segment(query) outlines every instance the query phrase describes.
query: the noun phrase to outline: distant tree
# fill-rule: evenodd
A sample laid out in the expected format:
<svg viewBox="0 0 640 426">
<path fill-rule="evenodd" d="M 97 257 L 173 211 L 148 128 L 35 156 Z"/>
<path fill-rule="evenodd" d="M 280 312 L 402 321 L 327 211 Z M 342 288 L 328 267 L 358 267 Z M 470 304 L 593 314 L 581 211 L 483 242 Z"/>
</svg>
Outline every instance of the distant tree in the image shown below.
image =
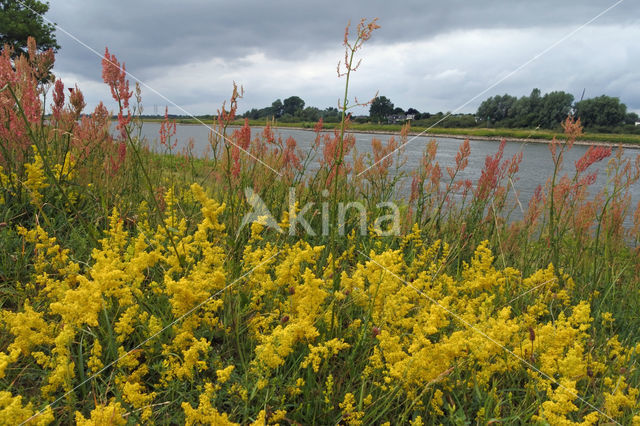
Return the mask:
<svg viewBox="0 0 640 426">
<path fill-rule="evenodd" d="M 301 118 L 305 121 L 316 121 L 320 119 L 321 113 L 319 109 L 315 107 L 305 107 L 300 114 Z"/>
<path fill-rule="evenodd" d="M 27 40 L 29 36 L 33 36 L 36 41 L 38 49 L 44 51 L 50 48 L 56 51 L 61 47 L 57 44 L 55 36 L 55 29 L 54 25 L 44 21 L 43 16 L 49 9 L 49 3 L 35 0 L 0 0 L 0 49 L 4 49 L 5 43 L 13 48 L 13 56 L 14 58 L 27 53 Z"/>
<path fill-rule="evenodd" d="M 530 116 L 528 118 L 530 125 L 538 124 L 534 122 L 539 115 L 542 107 L 542 98 L 540 89 L 534 88 L 531 93 L 529 97 L 530 112 Z"/>
<path fill-rule="evenodd" d="M 476 119 L 481 123 L 503 127 L 534 127 L 553 128 L 558 126 L 567 116 L 571 111 L 571 106 L 573 102 L 573 95 L 560 91 L 555 91 L 542 96 L 540 89 L 534 88 L 530 95 L 519 98 L 506 94 L 492 97 L 482 102 L 476 113 Z"/>
<path fill-rule="evenodd" d="M 556 91 L 545 94 L 542 98 L 535 122 L 530 122 L 530 125 L 536 124 L 543 128 L 551 128 L 558 127 L 567 117 L 570 113 L 574 98 L 571 94 L 561 91 Z"/>
<path fill-rule="evenodd" d="M 284 113 L 284 109 L 282 101 L 278 99 L 272 103 L 271 110 L 271 115 L 272 115 L 276 118 L 280 118 L 283 114 Z"/>
<path fill-rule="evenodd" d="M 497 95 L 482 102 L 477 111 L 476 116 L 481 123 L 485 123 L 490 125 L 494 125 L 507 119 L 508 118 L 514 118 L 514 108 L 517 101 L 516 97 L 506 94 L 502 96 Z"/>
<path fill-rule="evenodd" d="M 637 113 L 633 112 L 629 112 L 625 117 L 625 124 L 628 124 L 635 125 L 636 122 L 640 121 L 640 118 Z"/>
<path fill-rule="evenodd" d="M 270 119 L 275 116 L 274 111 L 272 107 L 265 107 L 258 110 L 258 114 L 259 118 L 268 118 Z"/>
<path fill-rule="evenodd" d="M 380 121 L 385 120 L 388 115 L 392 114 L 394 110 L 394 106 L 392 102 L 388 98 L 384 96 L 379 96 L 374 99 L 370 106 L 369 115 L 372 120 L 376 121 Z"/>
<path fill-rule="evenodd" d="M 508 123 L 502 123 L 507 125 L 507 127 L 535 127 L 539 126 L 538 119 L 541 113 L 542 98 L 540 89 L 534 88 L 529 96 L 523 96 L 516 101 L 511 111 L 511 115 Z"/>
<path fill-rule="evenodd" d="M 327 107 L 322 111 L 322 115 L 323 117 L 332 116 L 338 116 L 339 114 L 339 110 L 335 107 Z"/>
<path fill-rule="evenodd" d="M 421 114 L 420 113 L 417 109 L 411 107 L 406 110 L 406 114 L 411 115 L 413 115 L 417 117 Z"/>
<path fill-rule="evenodd" d="M 397 107 L 393 110 L 392 114 L 397 115 L 404 115 L 405 113 L 405 112 L 402 108 L 398 107 Z"/>
<path fill-rule="evenodd" d="M 612 127 L 617 126 L 623 123 L 627 114 L 626 109 L 626 105 L 620 102 L 619 98 L 603 95 L 598 97 L 584 100 L 576 103 L 574 107 L 575 115 L 581 119 L 581 123 L 586 127 Z"/>
<path fill-rule="evenodd" d="M 258 110 L 256 108 L 252 108 L 252 109 L 245 112 L 244 117 L 245 118 L 253 119 L 257 119 L 260 118 L 258 114 Z"/>
<path fill-rule="evenodd" d="M 335 107 L 328 107 L 320 113 L 323 119 L 323 121 L 328 122 L 338 122 L 340 119 L 339 112 L 337 108 Z"/>
<path fill-rule="evenodd" d="M 288 114 L 294 116 L 302 112 L 304 108 L 305 104 L 304 100 L 297 96 L 292 96 L 284 100 L 283 105 L 283 114 Z"/>
</svg>

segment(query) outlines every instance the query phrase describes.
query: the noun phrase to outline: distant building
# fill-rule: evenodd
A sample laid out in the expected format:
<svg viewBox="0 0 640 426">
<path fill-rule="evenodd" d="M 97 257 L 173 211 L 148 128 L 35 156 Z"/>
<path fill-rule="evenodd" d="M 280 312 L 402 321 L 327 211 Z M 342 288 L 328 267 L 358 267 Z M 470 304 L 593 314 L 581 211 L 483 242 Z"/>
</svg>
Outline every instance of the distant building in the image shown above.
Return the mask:
<svg viewBox="0 0 640 426">
<path fill-rule="evenodd" d="M 636 121 L 635 124 L 635 126 L 640 126 L 640 121 Z"/>
<path fill-rule="evenodd" d="M 415 115 L 411 114 L 408 115 L 404 114 L 395 114 L 387 116 L 387 119 L 388 123 L 393 124 L 404 123 L 405 121 L 414 119 Z"/>
</svg>

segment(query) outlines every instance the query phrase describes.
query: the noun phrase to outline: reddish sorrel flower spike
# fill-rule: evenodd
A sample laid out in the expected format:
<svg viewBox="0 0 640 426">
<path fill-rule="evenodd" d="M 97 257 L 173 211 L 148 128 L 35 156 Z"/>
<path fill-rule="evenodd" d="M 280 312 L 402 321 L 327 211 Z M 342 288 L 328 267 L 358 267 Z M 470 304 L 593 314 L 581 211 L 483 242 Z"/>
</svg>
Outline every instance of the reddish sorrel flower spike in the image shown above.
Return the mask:
<svg viewBox="0 0 640 426">
<path fill-rule="evenodd" d="M 101 101 L 91 114 L 82 117 L 80 122 L 74 129 L 72 141 L 74 146 L 81 158 L 87 158 L 94 148 L 102 145 L 111 146 L 110 119 L 110 115 L 107 109 Z"/>
<path fill-rule="evenodd" d="M 286 141 L 286 147 L 283 153 L 283 159 L 282 161 L 284 170 L 290 171 L 293 167 L 293 169 L 300 170 L 301 166 L 300 159 L 296 153 L 296 148 L 297 144 L 296 140 L 292 137 L 288 137 Z"/>
<path fill-rule="evenodd" d="M 238 177 L 240 173 L 241 169 L 241 157 L 240 159 L 241 150 L 245 152 L 249 149 L 251 141 L 251 130 L 246 117 L 242 128 L 238 129 L 233 132 L 232 138 L 234 142 L 231 151 L 233 166 L 232 170 L 234 177 Z"/>
<path fill-rule="evenodd" d="M 69 99 L 74 115 L 75 119 L 79 118 L 82 111 L 86 105 L 83 95 L 79 88 L 76 85 L 74 90 L 72 90 Z"/>
<path fill-rule="evenodd" d="M 41 82 L 48 80 L 53 79 L 51 72 L 55 61 L 55 56 L 52 49 L 42 52 L 38 52 L 37 49 L 36 41 L 33 37 L 29 36 L 27 41 L 28 55 L 28 60 L 36 79 Z"/>
<path fill-rule="evenodd" d="M 498 150 L 494 156 L 487 155 L 485 159 L 485 166 L 477 183 L 476 194 L 477 199 L 485 201 L 487 200 L 490 193 L 497 188 L 500 174 L 500 164 L 502 160 L 506 142 L 503 138 Z"/>
<path fill-rule="evenodd" d="M 164 146 L 171 150 L 177 146 L 177 140 L 174 140 L 174 144 L 171 144 L 171 137 L 175 136 L 177 130 L 177 126 L 175 120 L 169 120 L 168 113 L 168 107 L 165 107 L 165 112 L 164 119 L 161 124 L 159 132 L 160 138 L 160 143 Z"/>
<path fill-rule="evenodd" d="M 463 143 L 460 147 L 455 159 L 456 163 L 456 167 L 461 170 L 466 168 L 470 154 L 470 146 L 469 139 L 465 139 Z"/>
<path fill-rule="evenodd" d="M 55 82 L 53 94 L 52 115 L 55 120 L 59 120 L 62 110 L 64 106 L 65 97 L 64 90 L 64 85 L 61 80 L 57 79 Z"/>
<path fill-rule="evenodd" d="M 125 64 L 120 65 L 115 55 L 110 54 L 107 47 L 105 49 L 105 54 L 102 60 L 102 77 L 104 82 L 109 85 L 113 99 L 124 104 L 121 106 L 125 109 L 129 107 L 128 103 L 133 93 L 129 89 L 129 82 L 126 78 L 126 73 Z"/>
<path fill-rule="evenodd" d="M 0 114 L 0 143 L 4 148 L 0 154 L 0 165 L 5 165 L 7 149 L 15 154 L 14 161 L 20 163 L 30 152 L 32 143 L 29 136 L 28 128 L 29 124 L 24 122 L 18 111 L 14 95 L 19 99 L 20 104 L 29 123 L 36 123 L 40 121 L 42 109 L 38 94 L 39 88 L 33 65 L 29 63 L 28 58 L 23 55 L 15 59 L 10 58 L 13 50 L 10 46 L 6 45 L 0 49 L 0 89 Z"/>
<path fill-rule="evenodd" d="M 582 129 L 581 122 L 580 118 L 575 119 L 573 116 L 569 115 L 566 120 L 562 124 L 564 132 L 567 137 L 567 145 L 571 148 L 576 139 L 582 135 Z"/>
<path fill-rule="evenodd" d="M 131 120 L 131 114 L 129 110 L 129 100 L 134 93 L 129 89 L 129 82 L 126 78 L 126 71 L 124 63 L 121 66 L 114 54 L 110 54 L 107 47 L 105 49 L 105 54 L 102 60 L 102 64 L 103 68 L 102 73 L 103 80 L 110 88 L 112 96 L 118 103 L 119 108 L 117 129 L 120 130 L 122 138 L 126 138 L 126 127 Z"/>
<path fill-rule="evenodd" d="M 456 163 L 456 168 L 454 169 L 451 167 L 447 167 L 447 171 L 451 179 L 454 179 L 457 173 L 463 170 L 467 167 L 470 154 L 470 150 L 469 139 L 465 139 L 465 141 L 460 145 L 459 150 L 457 154 L 455 159 Z"/>
<path fill-rule="evenodd" d="M 590 146 L 585 153 L 580 159 L 575 162 L 576 171 L 580 173 L 584 171 L 590 166 L 595 163 L 600 161 L 610 156 L 612 152 L 611 147 L 607 147 L 597 146 L 599 147 Z"/>
</svg>

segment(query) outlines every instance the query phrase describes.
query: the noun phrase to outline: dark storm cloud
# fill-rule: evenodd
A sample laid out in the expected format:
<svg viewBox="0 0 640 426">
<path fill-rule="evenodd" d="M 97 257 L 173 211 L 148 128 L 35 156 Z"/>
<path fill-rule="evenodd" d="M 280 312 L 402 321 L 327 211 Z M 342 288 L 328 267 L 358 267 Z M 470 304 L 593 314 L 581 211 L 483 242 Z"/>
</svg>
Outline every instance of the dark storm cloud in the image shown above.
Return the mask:
<svg viewBox="0 0 640 426">
<path fill-rule="evenodd" d="M 451 110 L 494 82 L 498 76 L 515 68 L 564 35 L 591 19 L 616 2 L 609 0 L 558 1 L 468 0 L 438 1 L 328 1 L 320 2 L 286 1 L 174 1 L 84 2 L 77 0 L 53 0 L 47 17 L 102 54 L 105 46 L 127 64 L 127 70 L 141 79 L 154 82 L 154 87 L 181 105 L 202 106 L 215 99 L 206 109 L 210 113 L 229 90 L 229 82 L 234 80 L 249 84 L 253 97 L 247 97 L 248 107 L 268 105 L 275 98 L 299 94 L 311 105 L 326 106 L 335 104 L 335 95 L 326 95 L 327 90 L 312 71 L 283 78 L 275 65 L 304 67 L 305 62 L 327 68 L 333 75 L 346 22 L 357 23 L 361 17 L 378 17 L 382 28 L 376 31 L 364 55 L 366 65 L 375 71 L 368 78 L 366 70 L 358 75 L 361 92 L 372 93 L 379 89 L 403 107 L 415 106 L 436 110 Z M 552 53 L 487 94 L 510 92 L 517 95 L 528 94 L 531 89 L 580 91 L 587 86 L 594 96 L 604 93 L 620 97 L 633 109 L 640 109 L 640 91 L 634 72 L 640 64 L 636 38 L 630 39 L 640 25 L 640 6 L 637 1 L 625 0 L 572 38 L 561 55 L 572 55 L 571 62 L 558 58 L 551 64 Z M 100 59 L 62 33 L 57 33 L 61 48 L 55 71 L 97 83 L 100 79 Z M 392 56 L 386 46 L 406 46 L 394 63 L 374 55 Z M 318 62 L 329 51 L 338 53 L 330 62 Z M 612 63 L 606 58 L 615 51 L 620 55 Z M 428 44 L 434 40 L 445 46 Z"/>
<path fill-rule="evenodd" d="M 555 1 L 517 2 L 506 0 L 478 1 L 411 1 L 399 2 L 377 1 L 325 1 L 320 3 L 299 1 L 247 1 L 225 2 L 191 1 L 167 2 L 133 1 L 91 2 L 75 0 L 52 1 L 49 17 L 75 36 L 102 53 L 106 44 L 126 61 L 131 69 L 143 74 L 159 66 L 197 61 L 212 57 L 219 57 L 232 60 L 257 51 L 279 58 L 304 57 L 339 44 L 346 21 L 357 22 L 362 16 L 379 18 L 382 26 L 372 43 L 404 42 L 429 38 L 435 35 L 458 30 L 560 26 L 568 28 L 585 22 L 614 2 L 606 1 L 559 2 Z M 63 47 L 64 62 L 82 74 L 95 75 L 96 59 L 82 46 L 60 33 L 58 37 Z M 630 23 L 637 20 L 639 7 L 631 0 L 627 0 L 599 19 L 594 25 Z"/>
</svg>

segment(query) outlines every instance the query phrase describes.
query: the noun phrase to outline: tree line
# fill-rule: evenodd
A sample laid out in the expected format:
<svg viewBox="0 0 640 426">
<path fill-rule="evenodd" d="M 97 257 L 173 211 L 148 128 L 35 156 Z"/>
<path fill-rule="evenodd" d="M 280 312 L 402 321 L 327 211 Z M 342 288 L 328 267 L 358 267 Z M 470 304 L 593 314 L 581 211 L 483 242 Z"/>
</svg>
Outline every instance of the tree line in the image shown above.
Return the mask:
<svg viewBox="0 0 640 426">
<path fill-rule="evenodd" d="M 408 116 L 415 124 L 428 126 L 436 122 L 443 127 L 476 127 L 476 120 L 472 114 L 460 114 L 450 115 L 445 119 L 446 114 L 442 112 L 432 114 L 428 112 L 421 112 L 414 108 L 403 109 L 395 106 L 386 96 L 378 96 L 370 106 L 369 115 L 351 116 L 352 121 L 359 123 L 376 122 L 381 124 L 405 122 Z M 318 121 L 321 117 L 324 122 L 340 122 L 341 112 L 335 107 L 328 107 L 324 109 L 305 105 L 305 101 L 298 96 L 292 96 L 283 100 L 277 98 L 270 107 L 254 108 L 245 112 L 242 116 L 251 119 L 276 119 L 282 122 Z"/>
<path fill-rule="evenodd" d="M 282 100 L 277 98 L 270 106 L 258 109 L 254 108 L 248 111 L 243 115 L 245 118 L 254 119 L 274 118 L 284 122 L 309 121 L 317 121 L 321 118 L 326 122 L 338 122 L 340 118 L 338 109 L 334 107 L 329 107 L 322 110 L 316 107 L 309 106 L 305 107 L 305 101 L 297 96 L 292 96 Z"/>
<path fill-rule="evenodd" d="M 638 115 L 633 112 L 627 112 L 627 106 L 617 98 L 604 95 L 574 102 L 574 95 L 561 91 L 555 91 L 542 95 L 540 89 L 535 88 L 530 95 L 518 98 L 507 94 L 490 97 L 481 103 L 476 113 L 477 124 L 490 127 L 525 128 L 536 128 L 555 129 L 570 114 L 580 118 L 584 127 L 591 130 L 610 130 L 627 125 L 634 126 L 639 119 Z"/>
<path fill-rule="evenodd" d="M 569 114 L 579 117 L 584 127 L 589 131 L 640 132 L 640 127 L 634 125 L 640 121 L 637 113 L 627 111 L 627 106 L 616 97 L 604 95 L 576 102 L 572 94 L 561 91 L 554 91 L 543 94 L 536 88 L 527 96 L 518 97 L 507 94 L 490 97 L 482 102 L 475 113 L 458 114 L 421 112 L 412 107 L 405 110 L 395 106 L 387 96 L 379 96 L 370 104 L 368 116 L 352 117 L 355 122 L 372 122 L 382 124 L 403 122 L 410 120 L 416 126 L 433 126 L 454 128 L 469 127 L 534 128 L 549 129 L 557 129 Z M 309 121 L 316 121 L 321 118 L 326 122 L 335 122 L 340 120 L 338 108 L 330 107 L 323 110 L 318 108 L 306 106 L 304 100 L 297 96 L 292 96 L 283 100 L 277 99 L 271 106 L 259 109 L 254 108 L 244 114 L 244 117 L 253 119 L 274 118 L 284 122 Z"/>
</svg>

